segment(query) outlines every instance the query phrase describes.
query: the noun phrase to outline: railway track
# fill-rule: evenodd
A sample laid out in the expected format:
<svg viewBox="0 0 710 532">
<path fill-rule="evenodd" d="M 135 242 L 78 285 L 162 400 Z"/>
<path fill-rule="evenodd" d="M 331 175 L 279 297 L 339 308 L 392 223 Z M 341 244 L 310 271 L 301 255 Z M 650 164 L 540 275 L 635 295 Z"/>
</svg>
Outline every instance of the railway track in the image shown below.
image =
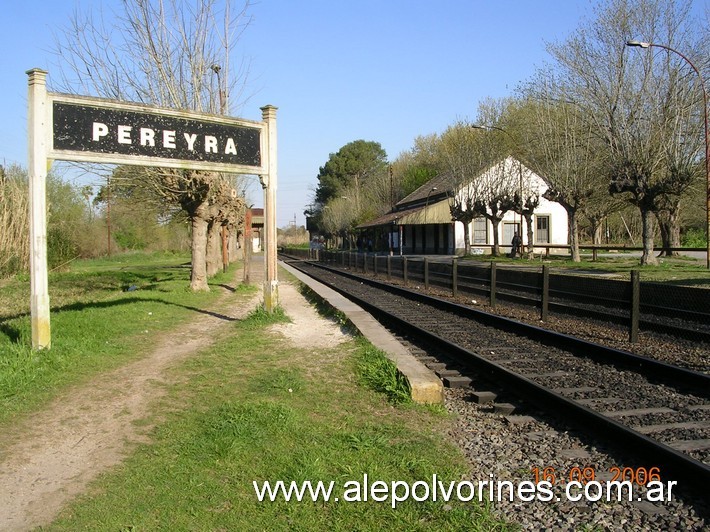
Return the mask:
<svg viewBox="0 0 710 532">
<path fill-rule="evenodd" d="M 573 426 L 622 449 L 632 449 L 640 459 L 658 468 L 665 480 L 677 480 L 679 484 L 705 490 L 710 480 L 710 375 L 693 371 L 490 314 L 413 291 L 306 262 L 291 262 L 293 266 L 354 300 L 388 326 L 418 343 L 428 346 L 427 351 L 445 353 L 446 360 L 424 359 L 450 386 L 468 385 L 473 378 L 475 401 L 488 401 L 496 399 L 483 389 L 477 389 L 482 380 L 495 382 L 524 401 L 536 404 Z"/>
<path fill-rule="evenodd" d="M 544 304 L 549 311 L 562 315 L 590 318 L 596 320 L 626 326 L 630 324 L 632 289 L 629 282 L 618 279 L 596 279 L 575 275 L 549 275 L 549 286 L 547 290 L 541 287 L 541 274 L 537 269 L 497 267 L 497 276 L 484 264 L 458 266 L 456 276 L 456 291 L 462 294 L 489 299 L 494 284 L 495 299 L 532 308 L 541 308 L 545 291 L 549 296 Z M 643 282 L 645 298 L 639 301 L 638 329 L 699 342 L 710 342 L 710 316 L 707 312 L 709 291 L 677 287 L 670 291 L 665 285 Z M 352 271 L 377 272 L 381 275 L 390 270 L 393 278 L 401 279 L 407 277 L 410 283 L 426 285 L 442 290 L 451 290 L 454 275 L 451 260 L 426 257 L 404 258 L 363 255 L 339 255 L 324 253 L 321 260 L 333 265 L 341 263 Z M 681 290 L 682 295 L 672 296 Z"/>
</svg>

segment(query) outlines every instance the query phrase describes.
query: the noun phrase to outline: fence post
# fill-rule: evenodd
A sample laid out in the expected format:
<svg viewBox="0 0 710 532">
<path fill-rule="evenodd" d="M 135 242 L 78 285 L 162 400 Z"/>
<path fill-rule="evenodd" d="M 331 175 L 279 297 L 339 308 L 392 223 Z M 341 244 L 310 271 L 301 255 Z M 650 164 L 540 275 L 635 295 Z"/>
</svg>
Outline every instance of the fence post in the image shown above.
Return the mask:
<svg viewBox="0 0 710 532">
<path fill-rule="evenodd" d="M 542 265 L 542 283 L 541 306 L 541 320 L 545 321 L 547 320 L 549 304 L 549 265 Z"/>
<path fill-rule="evenodd" d="M 495 308 L 496 306 L 496 262 L 492 260 L 490 271 L 490 288 L 489 301 L 490 307 Z"/>
<path fill-rule="evenodd" d="M 424 280 L 425 290 L 429 290 L 429 258 L 425 256 L 424 261 Z"/>
<path fill-rule="evenodd" d="M 452 260 L 452 296 L 457 298 L 458 290 L 458 261 L 456 256 Z"/>
<path fill-rule="evenodd" d="M 373 273 L 374 277 L 377 277 L 378 273 L 377 262 L 377 254 L 373 255 Z"/>
<path fill-rule="evenodd" d="M 640 279 L 638 270 L 631 270 L 631 297 L 630 320 L 629 341 L 635 344 L 638 340 L 639 318 L 640 310 Z"/>
<path fill-rule="evenodd" d="M 366 274 L 367 274 L 368 270 L 367 259 L 368 261 L 368 256 L 365 252 L 363 255 L 363 273 Z"/>
<path fill-rule="evenodd" d="M 407 286 L 408 282 L 408 261 L 406 256 L 404 257 L 403 258 L 403 278 L 404 286 Z"/>
<path fill-rule="evenodd" d="M 391 280 L 391 255 L 388 255 L 387 258 L 387 279 L 388 281 Z"/>
</svg>

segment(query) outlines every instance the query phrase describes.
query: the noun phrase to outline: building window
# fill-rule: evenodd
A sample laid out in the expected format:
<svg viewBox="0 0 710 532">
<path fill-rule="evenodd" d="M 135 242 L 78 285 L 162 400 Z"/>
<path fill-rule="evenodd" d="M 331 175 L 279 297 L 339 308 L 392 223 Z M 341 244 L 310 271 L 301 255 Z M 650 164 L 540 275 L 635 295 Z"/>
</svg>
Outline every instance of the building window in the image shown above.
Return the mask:
<svg viewBox="0 0 710 532">
<path fill-rule="evenodd" d="M 536 225 L 535 242 L 539 244 L 550 244 L 550 215 L 536 215 Z"/>
<path fill-rule="evenodd" d="M 473 220 L 473 244 L 488 244 L 488 226 L 486 218 L 481 217 Z"/>
</svg>

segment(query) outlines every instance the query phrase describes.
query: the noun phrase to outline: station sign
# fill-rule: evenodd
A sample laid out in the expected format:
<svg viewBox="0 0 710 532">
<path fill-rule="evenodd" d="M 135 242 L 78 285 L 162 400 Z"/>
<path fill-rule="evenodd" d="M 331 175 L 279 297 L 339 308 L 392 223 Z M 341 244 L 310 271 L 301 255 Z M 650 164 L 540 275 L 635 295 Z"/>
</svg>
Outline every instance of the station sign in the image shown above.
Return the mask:
<svg viewBox="0 0 710 532">
<path fill-rule="evenodd" d="M 49 165 L 52 160 L 174 168 L 186 170 L 258 175 L 264 191 L 265 215 L 264 306 L 270 313 L 278 307 L 276 233 L 277 146 L 276 107 L 269 105 L 262 107 L 262 122 L 90 97 L 47 92 L 46 87 L 46 71 L 39 69 L 28 70 L 28 172 L 30 203 L 30 310 L 33 349 L 45 349 L 51 346 L 47 256 L 47 225 L 46 180 Z"/>
<path fill-rule="evenodd" d="M 201 113 L 187 112 L 108 100 L 48 93 L 51 121 L 48 158 L 73 161 L 172 167 L 241 173 L 262 174 L 264 170 L 262 163 L 262 123 Z"/>
</svg>

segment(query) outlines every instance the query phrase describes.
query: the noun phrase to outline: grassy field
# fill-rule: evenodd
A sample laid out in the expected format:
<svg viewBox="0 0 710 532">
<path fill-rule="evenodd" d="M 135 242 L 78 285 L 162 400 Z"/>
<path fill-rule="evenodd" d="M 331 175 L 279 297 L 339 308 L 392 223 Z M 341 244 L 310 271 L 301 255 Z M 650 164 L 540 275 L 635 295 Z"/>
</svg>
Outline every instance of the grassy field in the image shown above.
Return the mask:
<svg viewBox="0 0 710 532">
<path fill-rule="evenodd" d="M 193 293 L 187 290 L 189 275 L 189 256 L 168 254 L 140 255 L 120 255 L 109 260 L 79 261 L 72 263 L 69 270 L 50 274 L 49 287 L 51 309 L 52 349 L 35 353 L 31 348 L 31 334 L 29 314 L 30 291 L 28 278 L 22 276 L 3 281 L 0 287 L 0 425 L 14 416 L 29 411 L 46 401 L 67 385 L 83 381 L 97 372 L 104 371 L 126 362 L 151 346 L 157 334 L 188 320 L 195 308 L 207 305 L 217 297 L 216 289 L 206 293 Z M 210 281 L 213 287 L 225 281 L 230 274 L 221 274 Z"/>
<path fill-rule="evenodd" d="M 118 468 L 104 473 L 48 530 L 505 530 L 509 528 L 476 503 L 406 501 L 392 508 L 390 502 L 258 501 L 253 482 L 334 481 L 337 496 L 347 481 L 362 481 L 365 474 L 373 481 L 430 481 L 434 473 L 443 482 L 460 480 L 468 471 L 463 457 L 444 435 L 452 419 L 440 408 L 417 406 L 403 398 L 401 386 L 382 354 L 358 337 L 334 347 L 319 349 L 297 347 L 271 329 L 273 322 L 289 318 L 279 313 L 272 317 L 254 310 L 247 319 L 229 324 L 216 342 L 172 371 L 172 385 L 141 423 L 148 427 L 149 442 L 139 446 Z M 0 368 L 2 412 L 0 431 L 15 417 L 31 412 L 68 383 L 75 383 L 139 356 L 151 347 L 151 333 L 170 330 L 189 318 L 190 314 L 214 301 L 216 291 L 194 295 L 186 289 L 189 274 L 181 257 L 152 256 L 72 265 L 72 271 L 54 275 L 50 280 L 53 309 L 53 349 L 33 354 L 28 347 L 28 319 L 20 305 L 3 318 L 0 339 Z M 0 300 L 23 291 L 13 282 L 0 288 Z M 227 280 L 217 277 L 215 286 Z M 234 297 L 246 299 L 238 290 Z"/>
<path fill-rule="evenodd" d="M 537 254 L 534 259 L 517 258 L 511 259 L 505 255 L 495 258 L 497 263 L 514 265 L 520 267 L 540 268 L 544 264 L 549 266 L 555 272 L 563 270 L 573 273 L 606 273 L 617 274 L 620 278 L 627 279 L 630 270 L 640 270 L 641 281 L 671 283 L 680 285 L 685 284 L 710 288 L 710 272 L 706 267 L 705 262 L 684 256 L 676 257 L 660 257 L 658 266 L 639 266 L 639 256 L 621 252 L 612 255 L 606 254 L 593 261 L 591 255 L 582 255 L 582 262 L 572 262 L 567 255 L 551 255 L 547 257 Z M 472 255 L 465 258 L 466 261 L 489 263 L 492 259 L 490 255 Z"/>
</svg>

